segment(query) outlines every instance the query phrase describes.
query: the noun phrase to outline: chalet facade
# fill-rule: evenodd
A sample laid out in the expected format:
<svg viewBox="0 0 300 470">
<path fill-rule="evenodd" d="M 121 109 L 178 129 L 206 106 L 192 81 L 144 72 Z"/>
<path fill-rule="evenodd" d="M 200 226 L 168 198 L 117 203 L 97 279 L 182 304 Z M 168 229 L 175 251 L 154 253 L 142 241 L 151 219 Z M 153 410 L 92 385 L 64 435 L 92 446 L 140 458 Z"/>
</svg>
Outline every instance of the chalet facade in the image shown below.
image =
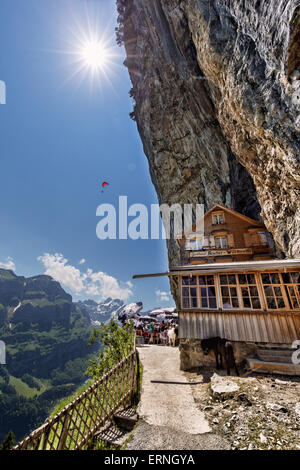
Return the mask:
<svg viewBox="0 0 300 470">
<path fill-rule="evenodd" d="M 204 215 L 204 232 L 197 233 L 195 226 L 178 242 L 181 255 L 181 266 L 171 267 L 169 272 L 154 275 L 167 275 L 172 279 L 178 290 L 178 302 L 181 369 L 189 369 L 201 365 L 211 365 L 215 359 L 203 355 L 201 344 L 202 339 L 219 336 L 233 342 L 237 362 L 247 360 L 251 368 L 277 373 L 300 374 L 300 366 L 292 362 L 292 346 L 295 341 L 300 339 L 300 259 L 276 259 L 272 238 L 262 223 L 258 222 L 225 207 L 218 205 Z"/>
<path fill-rule="evenodd" d="M 204 233 L 200 234 L 196 232 L 196 226 L 192 227 L 191 232 L 184 237 L 179 242 L 182 264 L 200 264 L 209 263 L 260 260 L 266 260 L 274 258 L 274 246 L 272 238 L 263 224 L 222 206 L 218 205 L 204 215 Z"/>
</svg>

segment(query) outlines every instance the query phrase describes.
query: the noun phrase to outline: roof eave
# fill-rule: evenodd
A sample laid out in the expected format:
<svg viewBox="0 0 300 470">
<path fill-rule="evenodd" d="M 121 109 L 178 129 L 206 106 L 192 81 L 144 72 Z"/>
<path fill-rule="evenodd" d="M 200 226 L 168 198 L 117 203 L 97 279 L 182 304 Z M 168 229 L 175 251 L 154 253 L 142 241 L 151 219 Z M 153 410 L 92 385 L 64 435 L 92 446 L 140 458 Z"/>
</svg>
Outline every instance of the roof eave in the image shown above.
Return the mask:
<svg viewBox="0 0 300 470">
<path fill-rule="evenodd" d="M 134 274 L 133 279 L 137 279 L 151 277 L 174 276 L 192 274 L 198 271 L 201 272 L 212 272 L 216 273 L 225 272 L 238 272 L 247 270 L 248 271 L 261 271 L 273 269 L 281 269 L 300 268 L 300 259 L 286 259 L 284 260 L 269 260 L 257 261 L 216 263 L 212 264 L 188 265 L 171 267 L 169 272 L 154 273 L 135 275 Z"/>
</svg>

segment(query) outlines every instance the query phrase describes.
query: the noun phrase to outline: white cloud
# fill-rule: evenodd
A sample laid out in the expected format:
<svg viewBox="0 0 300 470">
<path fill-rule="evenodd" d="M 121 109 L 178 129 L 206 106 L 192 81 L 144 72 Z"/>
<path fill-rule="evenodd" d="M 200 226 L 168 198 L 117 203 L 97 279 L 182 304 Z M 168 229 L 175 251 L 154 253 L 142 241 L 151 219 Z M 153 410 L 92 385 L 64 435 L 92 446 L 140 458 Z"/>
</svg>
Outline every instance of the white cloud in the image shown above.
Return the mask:
<svg viewBox="0 0 300 470">
<path fill-rule="evenodd" d="M 16 267 L 14 262 L 12 258 L 11 257 L 7 257 L 6 262 L 0 262 L 0 268 L 6 269 L 9 270 L 15 271 Z"/>
<path fill-rule="evenodd" d="M 165 291 L 157 290 L 155 291 L 156 295 L 160 301 L 166 301 L 166 302 L 170 301 L 170 297 L 168 293 Z"/>
<path fill-rule="evenodd" d="M 68 260 L 64 258 L 62 254 L 57 253 L 53 255 L 46 253 L 38 258 L 38 261 L 42 262 L 46 269 L 45 273 L 72 290 L 75 293 L 81 293 L 84 289 L 84 284 L 82 276 L 81 271 L 73 266 L 67 264 Z"/>
<path fill-rule="evenodd" d="M 69 264 L 67 259 L 61 254 L 57 253 L 53 255 L 46 252 L 43 256 L 38 257 L 38 261 L 42 262 L 46 269 L 45 274 L 49 275 L 69 289 L 76 295 L 96 296 L 104 299 L 108 297 L 117 298 L 126 301 L 133 294 L 132 289 L 132 283 L 128 281 L 124 283 L 120 283 L 117 279 L 103 272 L 95 272 L 91 269 L 87 269 L 86 272 L 82 272 L 77 268 Z"/>
<path fill-rule="evenodd" d="M 79 261 L 79 265 L 84 264 L 86 261 L 87 260 L 83 258 Z"/>
</svg>

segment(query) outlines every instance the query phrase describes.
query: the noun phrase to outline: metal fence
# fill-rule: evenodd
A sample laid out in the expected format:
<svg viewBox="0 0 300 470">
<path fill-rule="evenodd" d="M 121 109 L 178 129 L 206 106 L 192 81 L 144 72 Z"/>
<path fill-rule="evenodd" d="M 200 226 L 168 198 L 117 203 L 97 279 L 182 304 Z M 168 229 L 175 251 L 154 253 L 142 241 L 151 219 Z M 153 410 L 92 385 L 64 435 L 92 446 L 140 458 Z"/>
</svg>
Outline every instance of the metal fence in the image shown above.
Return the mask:
<svg viewBox="0 0 300 470">
<path fill-rule="evenodd" d="M 129 404 L 136 390 L 137 364 L 137 353 L 135 349 L 129 355 L 99 380 L 92 385 L 84 392 L 53 417 L 46 420 L 44 424 L 15 446 L 13 450 L 72 450 L 87 449 L 91 443 L 94 435 L 116 412 L 120 408 Z"/>
</svg>

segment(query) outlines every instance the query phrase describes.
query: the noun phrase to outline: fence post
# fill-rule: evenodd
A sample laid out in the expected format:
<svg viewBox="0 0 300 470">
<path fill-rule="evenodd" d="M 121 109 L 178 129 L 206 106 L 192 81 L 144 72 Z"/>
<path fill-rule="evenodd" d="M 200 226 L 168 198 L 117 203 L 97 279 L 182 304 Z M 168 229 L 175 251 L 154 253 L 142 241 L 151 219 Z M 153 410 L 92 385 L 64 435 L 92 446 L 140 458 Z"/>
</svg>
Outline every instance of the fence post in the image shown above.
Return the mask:
<svg viewBox="0 0 300 470">
<path fill-rule="evenodd" d="M 49 423 L 48 426 L 44 433 L 43 434 L 43 439 L 42 450 L 47 450 L 48 439 L 51 429 Z M 47 421 L 49 422 L 49 418 Z"/>
<path fill-rule="evenodd" d="M 69 418 L 69 411 L 67 411 L 63 424 L 62 432 L 60 437 L 58 446 L 58 450 L 63 450 L 65 446 L 66 441 L 68 432 Z"/>
<path fill-rule="evenodd" d="M 134 404 L 135 404 L 136 398 L 136 394 L 137 390 L 136 389 L 137 385 L 137 381 L 138 367 L 139 367 L 138 362 L 138 354 L 136 346 L 136 334 L 134 337 L 134 348 L 133 361 L 132 370 L 133 374 L 132 381 L 132 386 L 131 403 Z"/>
</svg>

